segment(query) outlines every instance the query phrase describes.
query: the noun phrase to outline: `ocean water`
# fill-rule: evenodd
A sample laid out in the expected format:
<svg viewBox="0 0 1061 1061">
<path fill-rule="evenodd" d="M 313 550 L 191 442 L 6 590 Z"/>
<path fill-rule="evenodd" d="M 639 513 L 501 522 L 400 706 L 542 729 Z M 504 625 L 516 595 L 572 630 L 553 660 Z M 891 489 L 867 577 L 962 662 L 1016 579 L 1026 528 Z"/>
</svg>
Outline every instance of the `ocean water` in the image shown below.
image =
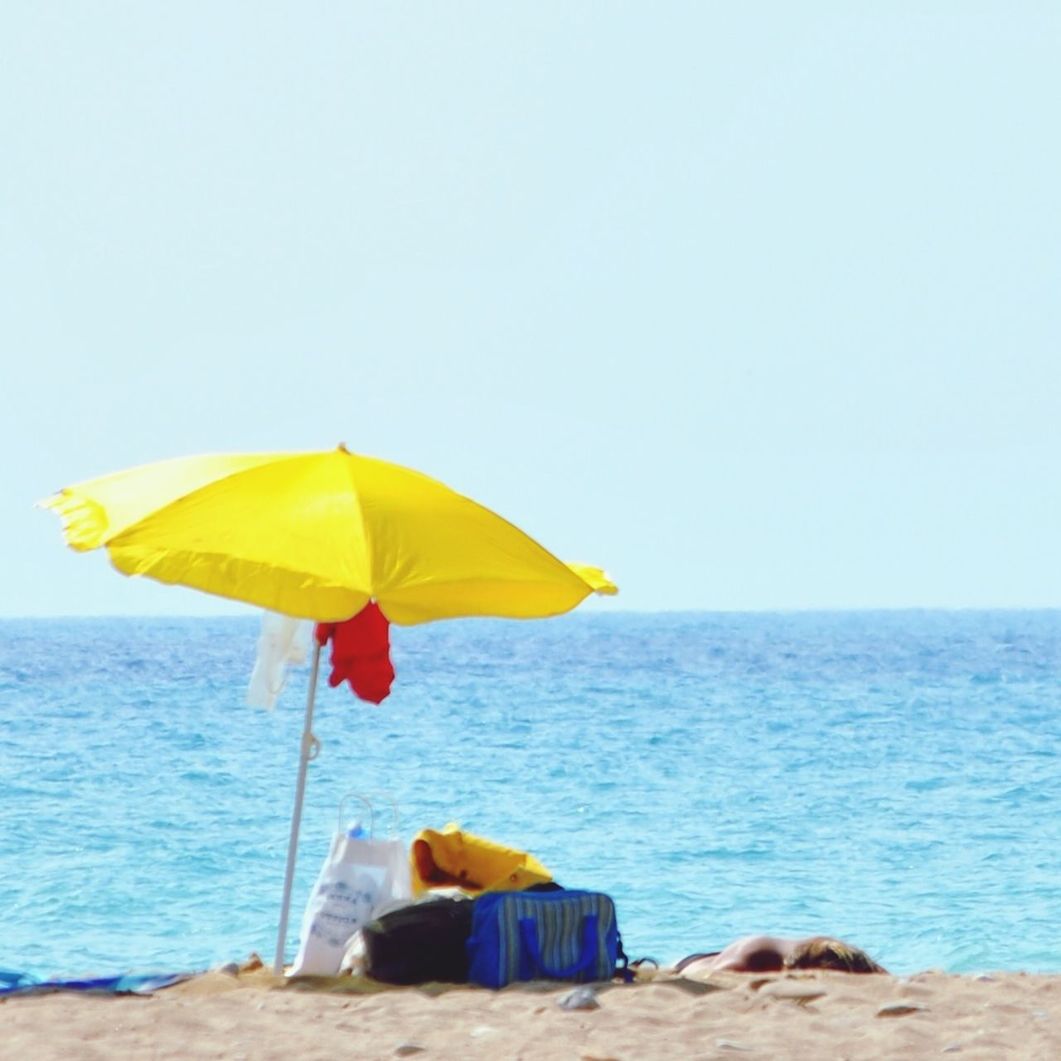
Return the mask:
<svg viewBox="0 0 1061 1061">
<path fill-rule="evenodd" d="M 627 952 L 666 961 L 755 932 L 836 934 L 862 946 L 892 971 L 1061 971 L 1061 612 L 898 612 L 762 614 L 612 614 L 602 611 L 537 622 L 461 621 L 391 632 L 397 679 L 391 698 L 376 708 L 322 682 L 314 728 L 323 750 L 310 767 L 288 950 L 293 957 L 301 914 L 348 791 L 397 802 L 400 837 L 449 822 L 534 852 L 564 885 L 608 891 L 615 899 Z M 0 965 L 45 976 L 198 969 L 274 950 L 308 667 L 293 670 L 275 712 L 252 708 L 244 700 L 256 648 L 258 618 L 11 620 L 0 623 L 0 901 L 4 913 Z"/>
</svg>

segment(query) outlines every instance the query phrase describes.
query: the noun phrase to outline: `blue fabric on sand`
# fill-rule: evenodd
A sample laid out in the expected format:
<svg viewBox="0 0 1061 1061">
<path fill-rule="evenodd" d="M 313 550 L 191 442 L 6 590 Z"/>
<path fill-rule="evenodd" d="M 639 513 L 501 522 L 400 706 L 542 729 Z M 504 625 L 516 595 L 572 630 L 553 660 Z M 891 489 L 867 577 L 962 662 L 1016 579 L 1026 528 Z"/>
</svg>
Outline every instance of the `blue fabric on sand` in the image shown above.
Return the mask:
<svg viewBox="0 0 1061 1061">
<path fill-rule="evenodd" d="M 15 994 L 35 994 L 65 991 L 93 992 L 107 994 L 148 994 L 186 980 L 196 974 L 188 973 L 166 974 L 126 974 L 108 977 L 80 979 L 62 979 L 42 981 L 30 974 L 9 970 L 0 970 L 0 997 Z"/>
</svg>

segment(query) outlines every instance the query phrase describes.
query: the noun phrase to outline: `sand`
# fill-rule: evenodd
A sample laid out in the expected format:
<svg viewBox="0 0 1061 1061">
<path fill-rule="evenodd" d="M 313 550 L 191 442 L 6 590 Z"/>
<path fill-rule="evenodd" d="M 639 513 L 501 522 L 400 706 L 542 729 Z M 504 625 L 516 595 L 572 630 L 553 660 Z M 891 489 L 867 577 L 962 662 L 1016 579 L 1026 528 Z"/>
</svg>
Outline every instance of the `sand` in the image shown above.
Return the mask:
<svg viewBox="0 0 1061 1061">
<path fill-rule="evenodd" d="M 655 1058 L 883 1059 L 952 1056 L 962 1059 L 1061 1059 L 1061 976 L 1006 973 L 969 977 L 930 972 L 900 977 L 814 971 L 773 974 L 719 974 L 701 981 L 648 972 L 639 983 L 608 985 L 587 992 L 592 1008 L 566 1009 L 559 1003 L 578 989 L 559 984 L 514 986 L 499 992 L 472 988 L 383 988 L 349 978 L 281 983 L 263 968 L 211 972 L 147 996 L 100 997 L 63 993 L 8 998 L 0 1004 L 0 1058 L 74 1061 L 183 1058 L 320 1059 L 554 1059 L 643 1061 Z"/>
</svg>

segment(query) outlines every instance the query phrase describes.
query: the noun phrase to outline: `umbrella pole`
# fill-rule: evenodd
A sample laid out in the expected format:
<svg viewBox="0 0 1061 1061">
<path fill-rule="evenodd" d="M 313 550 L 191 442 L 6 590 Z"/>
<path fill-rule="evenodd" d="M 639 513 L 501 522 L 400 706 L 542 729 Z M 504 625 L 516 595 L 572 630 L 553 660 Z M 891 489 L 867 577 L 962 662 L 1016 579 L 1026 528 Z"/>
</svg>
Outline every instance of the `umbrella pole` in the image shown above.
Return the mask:
<svg viewBox="0 0 1061 1061">
<path fill-rule="evenodd" d="M 315 755 L 314 747 L 317 739 L 311 734 L 321 647 L 314 637 L 314 648 L 304 720 L 294 806 L 292 816 L 281 912 L 273 970 L 275 975 L 282 976 L 284 971 L 284 961 L 291 895 L 297 856 L 297 848 L 308 764 Z"/>
</svg>

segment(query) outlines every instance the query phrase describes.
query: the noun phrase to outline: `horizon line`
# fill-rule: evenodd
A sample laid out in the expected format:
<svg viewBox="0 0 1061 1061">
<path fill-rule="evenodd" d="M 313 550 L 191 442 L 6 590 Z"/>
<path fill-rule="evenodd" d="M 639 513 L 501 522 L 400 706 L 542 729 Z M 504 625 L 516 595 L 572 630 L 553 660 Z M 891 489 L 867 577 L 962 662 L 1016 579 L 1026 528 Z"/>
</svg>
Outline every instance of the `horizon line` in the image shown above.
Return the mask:
<svg viewBox="0 0 1061 1061">
<path fill-rule="evenodd" d="M 429 626 L 441 622 L 485 620 L 503 622 L 530 622 L 581 616 L 760 615 L 764 616 L 805 615 L 933 613 L 1026 613 L 1061 612 L 1061 605 L 912 605 L 806 606 L 743 608 L 710 608 L 692 607 L 670 608 L 608 608 L 578 609 L 552 616 L 513 618 L 501 616 L 467 616 L 435 620 L 414 625 Z M 247 612 L 138 612 L 104 613 L 0 614 L 0 622 L 69 620 L 122 619 L 134 620 L 155 619 L 163 620 L 186 619 L 254 619 L 268 610 L 247 605 Z"/>
</svg>

